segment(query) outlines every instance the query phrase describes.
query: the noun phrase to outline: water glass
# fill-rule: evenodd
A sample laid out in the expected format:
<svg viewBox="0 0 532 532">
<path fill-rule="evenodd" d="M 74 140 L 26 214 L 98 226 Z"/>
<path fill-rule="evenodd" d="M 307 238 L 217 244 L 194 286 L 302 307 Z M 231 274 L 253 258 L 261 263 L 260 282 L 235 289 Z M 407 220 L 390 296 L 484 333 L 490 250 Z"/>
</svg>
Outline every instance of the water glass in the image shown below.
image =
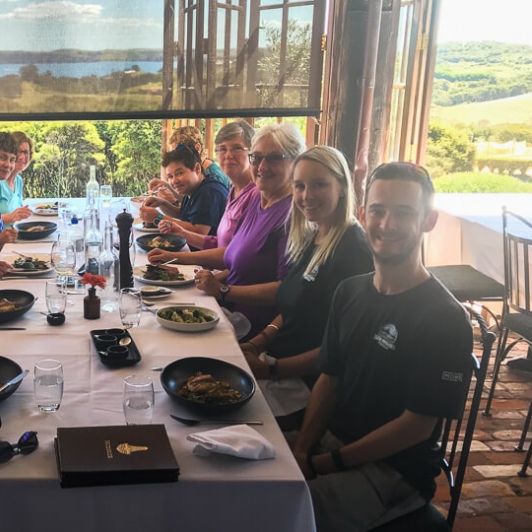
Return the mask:
<svg viewBox="0 0 532 532">
<path fill-rule="evenodd" d="M 112 187 L 109 185 L 101 185 L 100 188 L 100 198 L 101 206 L 106 209 L 110 207 L 112 199 Z"/>
<path fill-rule="evenodd" d="M 142 307 L 141 290 L 134 288 L 124 288 L 120 290 L 119 306 L 119 310 L 123 328 L 128 329 L 136 327 L 139 325 L 142 311 Z"/>
<path fill-rule="evenodd" d="M 131 375 L 124 379 L 123 409 L 125 418 L 127 425 L 133 425 L 150 424 L 152 419 L 154 404 L 154 387 L 151 378 L 147 376 L 137 375 Z"/>
<path fill-rule="evenodd" d="M 71 276 L 74 272 L 76 264 L 76 252 L 73 244 L 67 240 L 60 237 L 52 246 L 50 257 L 52 267 L 58 276 L 63 277 Z"/>
<path fill-rule="evenodd" d="M 57 279 L 52 279 L 46 280 L 45 296 L 48 313 L 53 314 L 64 313 L 66 308 L 67 296 L 67 288 L 64 279 L 59 278 Z"/>
<path fill-rule="evenodd" d="M 62 365 L 58 360 L 47 359 L 36 363 L 34 369 L 34 393 L 36 402 L 39 410 L 43 412 L 52 413 L 57 411 L 60 406 L 63 393 L 63 384 L 64 382 Z"/>
</svg>

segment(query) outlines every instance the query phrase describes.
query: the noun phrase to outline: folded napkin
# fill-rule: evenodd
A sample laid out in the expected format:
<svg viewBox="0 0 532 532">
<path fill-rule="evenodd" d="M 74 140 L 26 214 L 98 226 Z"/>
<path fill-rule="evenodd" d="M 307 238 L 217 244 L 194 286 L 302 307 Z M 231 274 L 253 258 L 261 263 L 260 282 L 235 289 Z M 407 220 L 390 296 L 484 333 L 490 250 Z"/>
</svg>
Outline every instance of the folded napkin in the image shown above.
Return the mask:
<svg viewBox="0 0 532 532">
<path fill-rule="evenodd" d="M 213 453 L 225 454 L 238 457 L 257 460 L 270 459 L 275 457 L 275 451 L 271 443 L 255 430 L 247 425 L 242 424 L 191 434 L 187 436 L 188 440 L 196 443 L 192 453 L 198 456 L 207 456 Z"/>
</svg>

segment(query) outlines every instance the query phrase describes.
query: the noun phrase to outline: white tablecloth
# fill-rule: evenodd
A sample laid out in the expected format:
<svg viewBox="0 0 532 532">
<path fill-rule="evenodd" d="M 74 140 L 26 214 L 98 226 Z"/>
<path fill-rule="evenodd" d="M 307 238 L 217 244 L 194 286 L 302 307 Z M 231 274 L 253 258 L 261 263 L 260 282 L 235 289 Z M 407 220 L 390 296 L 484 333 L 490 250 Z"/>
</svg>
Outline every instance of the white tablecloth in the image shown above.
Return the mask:
<svg viewBox="0 0 532 532">
<path fill-rule="evenodd" d="M 65 384 L 62 405 L 56 414 L 39 413 L 34 402 L 31 373 L 23 382 L 15 394 L 0 404 L 0 415 L 3 421 L 0 438 L 14 443 L 25 430 L 37 430 L 40 446 L 32 455 L 14 457 L 10 462 L 0 465 L 1 530 L 112 531 L 255 531 L 307 532 L 314 530 L 312 507 L 307 486 L 278 427 L 259 390 L 247 405 L 235 413 L 234 417 L 263 420 L 264 425 L 255 428 L 274 445 L 277 454 L 274 460 L 250 461 L 225 456 L 197 457 L 192 454 L 193 443 L 186 441 L 186 434 L 215 427 L 186 427 L 171 419 L 170 413 L 190 415 L 169 398 L 159 382 L 159 373 L 150 369 L 182 357 L 197 356 L 216 357 L 248 369 L 239 349 L 231 327 L 223 315 L 217 328 L 211 331 L 194 335 L 170 331 L 159 326 L 153 314 L 143 311 L 140 327 L 131 331 L 142 356 L 141 362 L 131 368 L 111 369 L 102 364 L 89 337 L 89 330 L 121 326 L 118 313 L 102 313 L 100 320 L 84 320 L 82 312 L 82 295 L 69 295 L 75 305 L 67 307 L 65 325 L 58 327 L 49 326 L 40 311 L 45 311 L 44 282 L 38 278 L 0 281 L 0 287 L 24 289 L 39 297 L 32 310 L 10 325 L 26 327 L 26 331 L 1 331 L 0 354 L 18 362 L 22 368 L 32 370 L 35 362 L 46 357 L 61 360 L 64 368 Z M 155 384 L 155 407 L 153 423 L 165 423 L 181 472 L 178 483 L 152 484 L 63 489 L 59 486 L 52 442 L 58 427 L 123 424 L 122 399 L 123 378 L 132 373 L 151 374 Z M 174 294 L 160 303 L 187 301 L 219 310 L 216 300 L 201 293 L 190 285 L 174 289 Z M 29 254 L 49 251 L 51 243 L 27 242 L 7 245 L 2 256 L 14 250 Z M 137 251 L 137 263 L 146 263 L 145 254 Z"/>
<path fill-rule="evenodd" d="M 530 220 L 532 211 L 532 194 L 436 194 L 435 205 L 439 212 L 439 218 L 435 228 L 425 236 L 425 262 L 427 266 L 454 264 L 469 264 L 499 282 L 504 283 L 504 266 L 502 224 L 502 206 Z M 521 231 L 520 225 L 511 223 L 510 230 Z"/>
</svg>

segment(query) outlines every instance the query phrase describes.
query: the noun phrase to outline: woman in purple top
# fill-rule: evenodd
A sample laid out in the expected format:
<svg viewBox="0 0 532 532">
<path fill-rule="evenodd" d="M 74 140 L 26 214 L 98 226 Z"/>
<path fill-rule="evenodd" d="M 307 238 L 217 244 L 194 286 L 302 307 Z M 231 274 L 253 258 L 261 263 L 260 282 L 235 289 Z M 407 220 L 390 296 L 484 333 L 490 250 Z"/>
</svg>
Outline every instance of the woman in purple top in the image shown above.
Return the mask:
<svg viewBox="0 0 532 532">
<path fill-rule="evenodd" d="M 221 169 L 230 178 L 232 185 L 228 195 L 225 210 L 217 229 L 217 236 L 202 235 L 185 229 L 175 222 L 166 222 L 159 226 L 162 233 L 176 234 L 185 238 L 190 246 L 199 249 L 225 248 L 231 240 L 237 225 L 252 200 L 259 192 L 252 180 L 251 168 L 248 157 L 255 129 L 244 120 L 239 120 L 222 126 L 215 139 L 216 151 Z"/>
<path fill-rule="evenodd" d="M 237 227 L 229 247 L 198 251 L 193 254 L 181 252 L 174 253 L 156 249 L 147 254 L 151 263 L 159 263 L 174 259 L 183 264 L 202 264 L 203 267 L 224 270 L 215 276 L 208 270 L 202 270 L 196 273 L 196 287 L 209 295 L 216 296 L 225 307 L 244 313 L 252 323 L 250 334 L 254 334 L 268 323 L 276 315 L 275 296 L 280 282 L 288 272 L 286 246 L 288 226 L 287 222 L 291 204 L 292 187 L 290 180 L 290 167 L 293 159 L 305 150 L 304 140 L 298 128 L 291 124 L 282 123 L 266 126 L 257 132 L 252 142 L 252 151 L 249 155 L 253 178 L 260 194 L 253 199 Z"/>
</svg>

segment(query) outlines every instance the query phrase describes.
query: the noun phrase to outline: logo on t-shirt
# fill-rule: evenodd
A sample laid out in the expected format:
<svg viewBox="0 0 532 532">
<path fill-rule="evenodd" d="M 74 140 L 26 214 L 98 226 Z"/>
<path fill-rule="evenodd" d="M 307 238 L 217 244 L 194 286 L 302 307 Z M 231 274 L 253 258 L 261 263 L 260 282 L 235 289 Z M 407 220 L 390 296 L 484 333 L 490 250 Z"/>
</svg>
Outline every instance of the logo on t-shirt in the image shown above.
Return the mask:
<svg viewBox="0 0 532 532">
<path fill-rule="evenodd" d="M 443 371 L 442 376 L 442 380 L 445 381 L 456 382 L 461 383 L 463 380 L 463 373 L 453 372 L 447 371 Z"/>
<path fill-rule="evenodd" d="M 383 349 L 390 350 L 395 350 L 395 344 L 397 340 L 398 334 L 397 328 L 392 324 L 386 324 L 381 327 L 378 332 L 374 337 L 376 341 Z"/>
</svg>

